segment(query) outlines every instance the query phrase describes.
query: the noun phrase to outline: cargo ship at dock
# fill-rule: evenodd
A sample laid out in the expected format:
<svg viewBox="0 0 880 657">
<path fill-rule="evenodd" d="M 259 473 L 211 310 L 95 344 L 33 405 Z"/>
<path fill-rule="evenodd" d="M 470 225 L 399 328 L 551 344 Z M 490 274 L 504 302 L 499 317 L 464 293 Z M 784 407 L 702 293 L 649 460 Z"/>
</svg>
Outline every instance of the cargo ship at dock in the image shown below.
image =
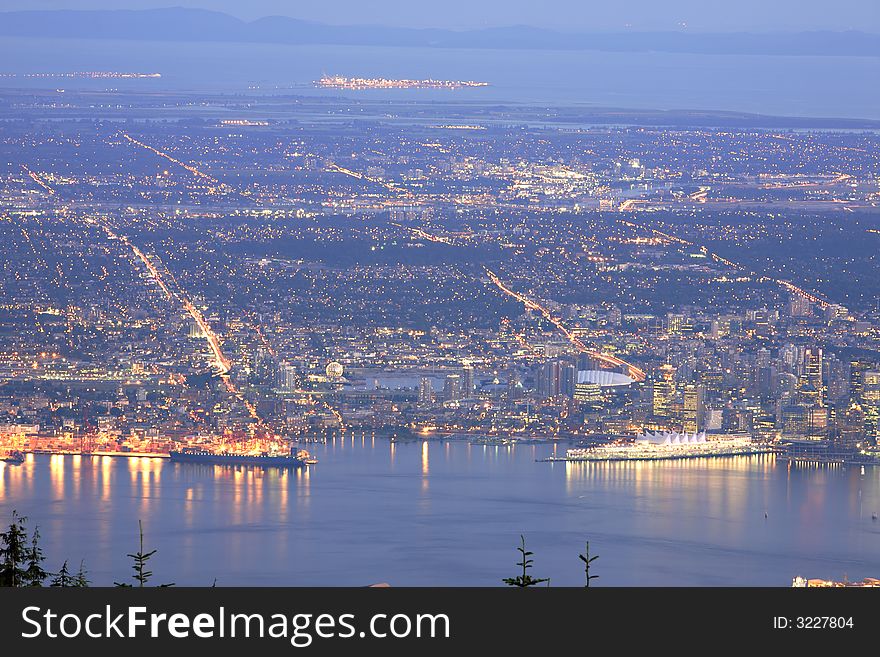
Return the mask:
<svg viewBox="0 0 880 657">
<path fill-rule="evenodd" d="M 170 462 L 207 464 L 218 465 L 238 465 L 261 466 L 288 468 L 297 468 L 318 462 L 306 452 L 301 450 L 295 454 L 274 453 L 264 452 L 256 454 L 244 454 L 224 452 L 214 452 L 199 448 L 183 448 L 178 451 L 170 451 Z"/>
<path fill-rule="evenodd" d="M 25 462 L 26 459 L 24 454 L 20 451 L 16 450 L 1 458 L 0 457 L 0 461 L 14 465 L 19 465 Z"/>
</svg>

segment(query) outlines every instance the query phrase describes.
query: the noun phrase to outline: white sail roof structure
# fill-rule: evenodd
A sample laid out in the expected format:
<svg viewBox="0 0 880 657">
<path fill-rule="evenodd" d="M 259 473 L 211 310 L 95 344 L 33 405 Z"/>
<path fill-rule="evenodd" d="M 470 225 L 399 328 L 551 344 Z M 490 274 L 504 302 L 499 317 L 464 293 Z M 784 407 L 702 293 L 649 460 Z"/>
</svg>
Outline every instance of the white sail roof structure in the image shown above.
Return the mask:
<svg viewBox="0 0 880 657">
<path fill-rule="evenodd" d="M 706 436 L 705 431 L 689 433 L 685 432 L 646 432 L 636 438 L 636 443 L 649 443 L 655 445 L 683 445 L 706 442 Z"/>
</svg>

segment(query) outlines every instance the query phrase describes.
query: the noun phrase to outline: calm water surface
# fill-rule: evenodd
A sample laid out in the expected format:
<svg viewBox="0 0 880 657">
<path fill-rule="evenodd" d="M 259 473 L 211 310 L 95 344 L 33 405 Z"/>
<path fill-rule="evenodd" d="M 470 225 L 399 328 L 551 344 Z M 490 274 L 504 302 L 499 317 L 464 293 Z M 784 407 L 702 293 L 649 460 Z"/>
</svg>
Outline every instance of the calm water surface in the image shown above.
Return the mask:
<svg viewBox="0 0 880 657">
<path fill-rule="evenodd" d="M 880 522 L 871 519 L 880 509 L 880 468 L 820 466 L 791 466 L 770 456 L 645 463 L 590 464 L 536 463 L 535 459 L 551 454 L 553 446 L 478 446 L 459 442 L 389 443 L 386 439 L 357 436 L 309 447 L 321 462 L 306 471 L 178 464 L 156 459 L 31 455 L 23 466 L 0 465 L 0 514 L 5 520 L 14 508 L 38 521 L 51 568 L 84 559 L 96 584 L 109 584 L 130 574 L 126 553 L 137 549 L 137 519 L 144 520 L 148 548 L 159 547 L 152 566 L 158 580 L 193 585 L 280 585 L 359 585 L 384 580 L 396 585 L 498 585 L 501 578 L 514 574 L 520 532 L 535 553 L 535 576 L 551 577 L 554 585 L 579 585 L 582 573 L 577 555 L 586 539 L 600 558 L 596 565 L 600 585 L 788 585 L 793 576 L 856 578 L 880 575 Z"/>
<path fill-rule="evenodd" d="M 381 99 L 496 101 L 556 104 L 580 104 L 643 109 L 716 109 L 787 115 L 880 118 L 880 57 L 814 57 L 592 52 L 588 51 L 476 50 L 461 49 L 194 43 L 32 39 L 0 37 L 0 73 L 96 71 L 161 72 L 160 80 L 95 80 L 0 78 L 0 87 L 84 88 L 151 91 L 163 89 L 236 92 L 250 89 L 259 93 L 313 94 Z M 472 79 L 490 82 L 491 87 L 450 91 L 425 90 L 340 92 L 313 89 L 311 82 L 326 73 L 362 77 Z"/>
</svg>

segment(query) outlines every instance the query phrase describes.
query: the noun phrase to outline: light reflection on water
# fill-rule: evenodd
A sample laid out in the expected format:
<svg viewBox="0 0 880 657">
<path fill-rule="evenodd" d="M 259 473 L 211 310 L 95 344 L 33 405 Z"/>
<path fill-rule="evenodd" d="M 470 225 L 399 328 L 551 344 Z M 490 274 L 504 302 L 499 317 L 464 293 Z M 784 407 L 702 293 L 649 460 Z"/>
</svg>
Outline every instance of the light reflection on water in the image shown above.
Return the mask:
<svg viewBox="0 0 880 657">
<path fill-rule="evenodd" d="M 535 50 L 480 50 L 429 48 L 388 48 L 363 46 L 212 43 L 134 42 L 1 37 L 0 58 L 7 73 L 104 70 L 161 72 L 161 79 L 113 80 L 113 88 L 151 92 L 159 90 L 234 91 L 255 93 L 287 93 L 373 100 L 499 102 L 508 101 L 532 103 L 635 108 L 730 110 L 799 116 L 833 116 L 879 118 L 877 86 L 860 82 L 878 78 L 878 57 L 796 57 L 753 55 L 724 55 Z M 348 91 L 315 89 L 311 82 L 329 71 L 364 77 L 474 79 L 491 82 L 489 87 L 456 90 L 394 90 Z M 107 89 L 107 80 L 64 79 L 65 89 Z M 46 87 L 46 80 L 17 77 L 0 80 L 2 87 Z M 319 110 L 312 118 L 327 121 L 327 112 Z M 387 117 L 384 109 L 362 115 Z M 401 382 L 413 386 L 418 382 L 413 379 Z"/>
<path fill-rule="evenodd" d="M 580 585 L 577 555 L 587 539 L 597 555 L 598 585 L 787 585 L 794 575 L 852 579 L 880 575 L 880 522 L 871 517 L 880 511 L 880 468 L 868 468 L 863 476 L 856 467 L 789 464 L 770 455 L 658 462 L 540 463 L 535 461 L 562 449 L 551 445 L 494 446 L 430 440 L 392 443 L 380 438 L 353 435 L 308 447 L 321 461 L 310 469 L 292 470 L 173 463 L 160 459 L 30 455 L 22 466 L 0 465 L 0 514 L 4 521 L 15 508 L 39 524 L 50 571 L 66 559 L 77 565 L 82 558 L 96 583 L 107 584 L 126 578 L 131 569 L 125 555 L 137 549 L 137 519 L 144 521 L 147 549 L 159 548 L 151 564 L 158 581 L 195 585 L 225 584 L 290 585 L 357 585 L 386 580 L 395 585 L 495 585 L 514 571 L 519 533 L 535 553 L 535 576 L 550 576 L 554 585 Z"/>
</svg>

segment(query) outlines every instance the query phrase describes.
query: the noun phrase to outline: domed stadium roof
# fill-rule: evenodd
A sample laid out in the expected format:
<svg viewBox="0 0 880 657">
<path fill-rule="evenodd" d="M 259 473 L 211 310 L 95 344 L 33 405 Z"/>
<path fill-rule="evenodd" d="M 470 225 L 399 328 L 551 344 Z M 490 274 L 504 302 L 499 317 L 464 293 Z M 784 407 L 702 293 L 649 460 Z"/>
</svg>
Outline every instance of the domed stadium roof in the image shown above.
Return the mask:
<svg viewBox="0 0 880 657">
<path fill-rule="evenodd" d="M 577 383 L 590 383 L 605 387 L 625 386 L 634 382 L 634 379 L 626 375 L 609 370 L 582 370 L 577 372 Z"/>
</svg>

